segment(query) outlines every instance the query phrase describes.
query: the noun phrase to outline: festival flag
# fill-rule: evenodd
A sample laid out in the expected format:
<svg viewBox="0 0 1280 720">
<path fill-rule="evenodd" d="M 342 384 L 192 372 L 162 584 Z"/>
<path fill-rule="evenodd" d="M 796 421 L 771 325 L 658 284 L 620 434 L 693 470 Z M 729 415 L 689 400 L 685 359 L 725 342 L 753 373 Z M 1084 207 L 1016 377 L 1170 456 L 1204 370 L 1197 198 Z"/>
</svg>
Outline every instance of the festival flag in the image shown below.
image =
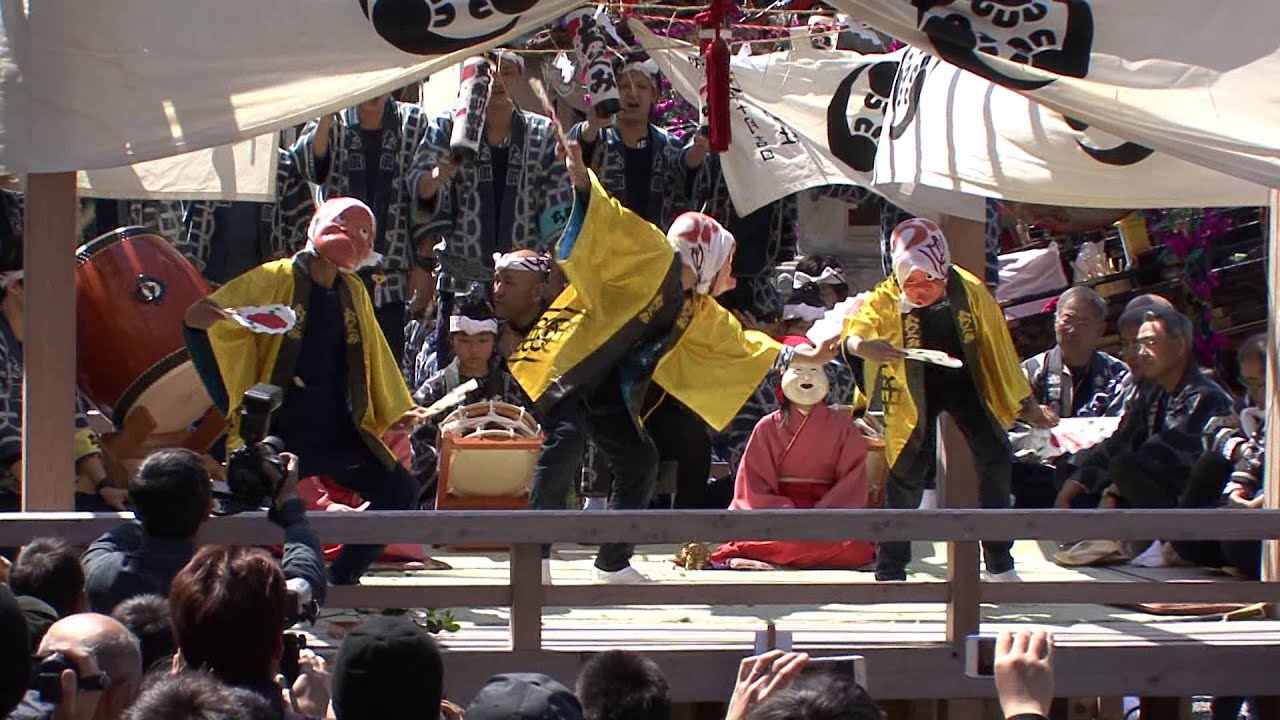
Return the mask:
<svg viewBox="0 0 1280 720">
<path fill-rule="evenodd" d="M 279 133 L 270 133 L 248 140 L 140 163 L 127 167 L 82 171 L 78 175 L 78 195 L 87 198 L 170 200 L 229 200 L 253 202 L 275 202 Z"/>
<path fill-rule="evenodd" d="M 887 111 L 874 172 L 875 182 L 916 183 L 1008 200 L 1062 206 L 1114 208 L 1234 206 L 1267 204 L 1268 188 L 1203 167 L 1107 134 L 1037 103 L 1020 94 L 912 47 L 903 57 L 900 74 L 913 76 L 914 81 L 896 83 Z"/>
<path fill-rule="evenodd" d="M 879 30 L 1098 129 L 1205 167 L 1268 186 L 1280 185 L 1280 82 L 1280 33 L 1280 3 L 1275 0 L 1231 0 L 1223 3 L 1200 0 L 1022 0 L 1018 2 L 992 2 L 988 0 L 830 0 L 831 5 Z M 925 78 L 908 74 L 899 79 L 915 92 Z"/>
<path fill-rule="evenodd" d="M 732 140 L 729 150 L 720 154 L 721 167 L 736 210 L 742 216 L 792 193 L 823 185 L 848 184 L 870 187 L 885 109 L 903 51 L 879 55 L 862 55 L 847 51 L 822 50 L 799 45 L 791 51 L 731 58 L 730 105 Z M 677 93 L 697 108 L 705 76 L 702 60 L 695 45 L 653 34 L 638 21 L 631 20 L 632 33 L 664 72 Z M 917 215 L 947 214 L 980 221 L 985 218 L 984 200 L 976 196 L 919 185 L 879 186 L 872 189 Z"/>
<path fill-rule="evenodd" d="M 390 90 L 553 21 L 578 4 L 575 0 L 219 0 L 215 2 L 176 2 L 172 0 L 0 0 L 0 124 L 0 171 L 43 172 L 113 168 L 247 140 L 329 113 Z"/>
</svg>

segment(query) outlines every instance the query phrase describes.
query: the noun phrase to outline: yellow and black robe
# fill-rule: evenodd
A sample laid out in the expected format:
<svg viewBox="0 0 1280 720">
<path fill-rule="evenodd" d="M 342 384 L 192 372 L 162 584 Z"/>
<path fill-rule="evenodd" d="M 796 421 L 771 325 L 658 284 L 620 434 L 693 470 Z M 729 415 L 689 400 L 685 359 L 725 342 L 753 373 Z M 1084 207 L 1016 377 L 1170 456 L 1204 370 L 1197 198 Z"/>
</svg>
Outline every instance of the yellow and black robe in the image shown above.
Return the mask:
<svg viewBox="0 0 1280 720">
<path fill-rule="evenodd" d="M 216 405 L 225 413 L 228 421 L 228 451 L 240 446 L 239 411 L 245 390 L 258 383 L 270 383 L 287 391 L 292 385 L 307 319 L 307 305 L 313 284 L 307 267 L 311 256 L 304 252 L 290 258 L 267 263 L 236 277 L 213 293 L 210 298 L 225 308 L 282 304 L 292 307 L 298 318 L 295 327 L 282 335 L 257 334 L 232 321 L 219 322 L 207 331 L 186 328 L 187 344 L 197 368 Z M 388 469 L 397 461 L 381 437 L 414 405 L 397 363 L 377 323 L 369 296 L 359 276 L 340 273 L 337 282 L 345 329 L 349 396 L 352 418 L 362 441 Z"/>
<path fill-rule="evenodd" d="M 952 265 L 948 275 L 946 293 L 964 351 L 965 366 L 973 376 L 974 384 L 999 432 L 1007 430 L 1020 414 L 1022 401 L 1032 394 L 1002 313 L 996 301 L 980 280 L 961 268 Z M 876 367 L 869 362 L 865 367 L 867 388 L 877 387 L 885 416 L 886 461 L 891 468 L 904 453 L 909 458 L 927 441 L 914 431 L 924 425 L 924 364 L 917 361 L 896 361 Z M 843 338 L 855 335 L 865 340 L 880 339 L 907 349 L 922 347 L 920 322 L 917 317 L 901 312 L 901 290 L 895 279 L 891 277 L 879 283 L 856 313 L 845 320 Z"/>
<path fill-rule="evenodd" d="M 746 330 L 709 296 L 685 292 L 681 283 L 681 262 L 662 231 L 623 206 L 606 192 L 593 172 L 591 193 L 578 195 L 570 221 L 557 246 L 557 259 L 570 283 L 508 360 L 513 375 L 541 411 L 550 408 L 570 393 L 600 380 L 616 367 L 620 368 L 624 395 L 634 415 L 651 380 L 717 429 L 727 426 L 770 369 L 782 359 L 783 346 L 762 333 Z M 650 338 L 667 324 L 671 331 L 655 342 Z"/>
</svg>

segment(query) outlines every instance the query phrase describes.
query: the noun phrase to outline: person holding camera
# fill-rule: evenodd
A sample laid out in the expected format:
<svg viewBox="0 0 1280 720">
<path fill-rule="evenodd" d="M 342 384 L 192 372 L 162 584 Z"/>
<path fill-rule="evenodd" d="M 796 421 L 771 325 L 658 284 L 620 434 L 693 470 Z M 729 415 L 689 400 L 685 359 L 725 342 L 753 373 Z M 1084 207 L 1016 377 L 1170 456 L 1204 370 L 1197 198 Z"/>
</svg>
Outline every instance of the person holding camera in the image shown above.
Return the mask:
<svg viewBox="0 0 1280 720">
<path fill-rule="evenodd" d="M 149 593 L 168 597 L 173 579 L 197 552 L 196 535 L 213 508 L 212 484 L 205 466 L 199 454 L 186 449 L 165 449 L 147 456 L 128 488 L 137 519 L 113 529 L 93 542 L 81 558 L 90 610 L 110 614 L 122 601 Z M 297 496 L 297 459 L 286 454 L 284 475 L 273 478 L 277 487 L 267 517 L 285 530 L 282 570 L 302 605 L 323 601 L 326 589 L 325 569 L 318 538 L 306 521 L 304 505 Z M 275 472 L 274 468 L 264 468 L 265 474 Z"/>
<path fill-rule="evenodd" d="M 244 418 L 258 418 L 244 402 L 255 385 L 270 384 L 283 389 L 282 402 L 270 429 L 299 460 L 302 476 L 323 475 L 364 498 L 372 510 L 409 510 L 418 499 L 418 484 L 382 440 L 388 431 L 422 423 L 424 411 L 415 406 L 397 361 L 379 326 L 369 295 L 356 272 L 379 260 L 372 248 L 376 227 L 371 209 L 357 199 L 331 198 L 317 210 L 309 226 L 307 246 L 291 258 L 268 263 L 243 274 L 188 309 L 185 319 L 188 347 L 211 397 L 228 418 L 228 450 L 252 447 L 262 437 L 245 437 Z M 330 568 L 330 584 L 353 585 L 382 552 L 384 545 L 346 545 Z M 293 327 L 278 333 L 255 333 L 236 320 L 235 307 L 287 305 L 296 317 Z"/>
<path fill-rule="evenodd" d="M 63 618 L 49 628 L 35 655 L 31 688 L 17 708 L 8 717 L 12 720 L 120 720 L 137 695 L 142 681 L 142 661 L 138 641 L 122 624 L 107 616 L 91 613 L 80 613 Z"/>
</svg>

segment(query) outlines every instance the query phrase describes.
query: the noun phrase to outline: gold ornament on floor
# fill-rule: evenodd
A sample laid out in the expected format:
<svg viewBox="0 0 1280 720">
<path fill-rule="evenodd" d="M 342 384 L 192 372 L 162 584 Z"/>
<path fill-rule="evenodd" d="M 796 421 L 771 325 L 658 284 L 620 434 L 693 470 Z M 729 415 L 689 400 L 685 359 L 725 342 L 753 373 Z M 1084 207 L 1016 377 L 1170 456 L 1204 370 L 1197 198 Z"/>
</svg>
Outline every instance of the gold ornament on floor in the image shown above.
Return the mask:
<svg viewBox="0 0 1280 720">
<path fill-rule="evenodd" d="M 677 565 L 687 570 L 704 570 L 710 566 L 711 551 L 706 544 L 696 541 L 692 541 L 682 544 L 673 561 Z"/>
</svg>

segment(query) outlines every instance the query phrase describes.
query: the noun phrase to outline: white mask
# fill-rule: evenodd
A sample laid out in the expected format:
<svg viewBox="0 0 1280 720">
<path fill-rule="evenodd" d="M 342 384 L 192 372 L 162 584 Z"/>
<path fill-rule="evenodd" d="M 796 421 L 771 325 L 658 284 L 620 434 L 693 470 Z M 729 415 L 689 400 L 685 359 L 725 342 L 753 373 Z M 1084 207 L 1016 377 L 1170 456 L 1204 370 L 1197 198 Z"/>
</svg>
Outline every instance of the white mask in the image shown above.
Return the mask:
<svg viewBox="0 0 1280 720">
<path fill-rule="evenodd" d="M 797 359 L 793 361 L 784 373 L 781 382 L 782 391 L 785 398 L 796 405 L 805 408 L 819 404 L 824 402 L 829 390 L 829 383 L 823 366 Z"/>
</svg>

